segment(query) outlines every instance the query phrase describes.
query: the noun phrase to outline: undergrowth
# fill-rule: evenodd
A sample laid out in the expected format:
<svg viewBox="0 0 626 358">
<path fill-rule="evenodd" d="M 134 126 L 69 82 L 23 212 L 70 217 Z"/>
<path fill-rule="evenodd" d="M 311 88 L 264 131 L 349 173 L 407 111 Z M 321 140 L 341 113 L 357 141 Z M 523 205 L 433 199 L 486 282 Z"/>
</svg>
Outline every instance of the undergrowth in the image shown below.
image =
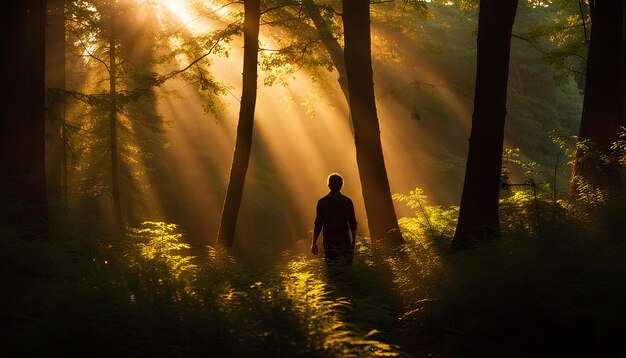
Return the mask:
<svg viewBox="0 0 626 358">
<path fill-rule="evenodd" d="M 393 197 L 415 210 L 415 216 L 399 220 L 406 242 L 402 254 L 393 258 L 394 278 L 398 294 L 403 300 L 404 313 L 399 316 L 399 324 L 415 338 L 413 350 L 421 356 L 498 357 L 561 356 L 574 357 L 625 356 L 626 348 L 622 342 L 622 317 L 626 317 L 626 309 L 623 304 L 626 299 L 626 222 L 624 218 L 626 203 L 615 195 L 589 186 L 581 187 L 575 196 L 568 195 L 567 183 L 560 188 L 554 186 L 559 167 L 542 171 L 537 164 L 523 162 L 516 150 L 507 150 L 503 170 L 503 183 L 500 204 L 500 212 L 502 236 L 491 244 L 460 252 L 449 250 L 459 207 L 430 206 L 423 192 L 418 188 L 407 194 L 397 194 Z M 565 155 L 561 166 L 572 165 Z M 514 168 L 521 176 L 512 175 Z"/>
<path fill-rule="evenodd" d="M 204 257 L 192 257 L 176 225 L 159 222 L 144 222 L 140 228 L 131 229 L 126 238 L 104 242 L 94 238 L 44 237 L 28 241 L 13 235 L 2 235 L 0 254 L 3 294 L 0 308 L 2 353 L 43 355 L 52 352 L 98 356 L 150 356 L 281 357 L 394 356 L 403 355 L 398 347 L 381 339 L 382 333 L 374 327 L 378 322 L 390 320 L 390 314 L 365 298 L 339 296 L 343 284 L 338 281 L 328 282 L 322 261 L 286 252 L 282 261 L 262 272 L 248 268 L 228 252 L 208 247 Z M 373 324 L 354 324 L 364 309 L 377 311 L 361 321 L 374 318 Z"/>
</svg>

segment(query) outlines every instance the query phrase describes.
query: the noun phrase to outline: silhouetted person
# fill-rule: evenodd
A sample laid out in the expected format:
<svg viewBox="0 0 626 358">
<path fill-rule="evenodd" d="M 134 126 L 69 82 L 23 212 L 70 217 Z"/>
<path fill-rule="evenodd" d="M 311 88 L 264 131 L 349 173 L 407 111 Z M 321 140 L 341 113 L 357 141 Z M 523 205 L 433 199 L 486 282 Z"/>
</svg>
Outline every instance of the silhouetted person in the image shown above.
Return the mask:
<svg viewBox="0 0 626 358">
<path fill-rule="evenodd" d="M 330 266 L 348 266 L 352 264 L 356 237 L 356 231 L 357 223 L 355 217 L 354 207 L 351 199 L 343 195 L 340 191 L 343 185 L 343 179 L 338 173 L 333 173 L 328 176 L 327 184 L 330 190 L 329 194 L 320 199 L 317 204 L 313 235 L 311 248 L 311 252 L 316 255 L 318 254 L 317 240 L 321 232 L 323 232 L 323 244 L 326 264 Z"/>
</svg>

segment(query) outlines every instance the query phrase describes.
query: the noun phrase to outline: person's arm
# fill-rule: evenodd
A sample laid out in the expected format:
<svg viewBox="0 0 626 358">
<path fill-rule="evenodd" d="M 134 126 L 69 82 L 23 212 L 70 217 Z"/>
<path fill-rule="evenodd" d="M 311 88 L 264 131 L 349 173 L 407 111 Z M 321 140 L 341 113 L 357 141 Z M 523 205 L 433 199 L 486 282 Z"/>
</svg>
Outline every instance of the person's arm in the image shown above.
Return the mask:
<svg viewBox="0 0 626 358">
<path fill-rule="evenodd" d="M 317 255 L 318 253 L 317 241 L 319 237 L 323 224 L 321 212 L 321 206 L 319 200 L 316 207 L 316 217 L 314 223 L 314 230 L 313 232 L 311 248 L 310 249 L 312 254 Z"/>
<path fill-rule="evenodd" d="M 356 234 L 357 222 L 355 216 L 355 212 L 353 204 L 351 200 L 349 202 L 349 216 L 348 225 L 350 230 L 351 236 L 351 246 L 354 247 L 356 242 Z"/>
<path fill-rule="evenodd" d="M 312 240 L 311 249 L 311 253 L 315 255 L 319 254 L 318 253 L 317 239 L 318 239 L 320 232 L 318 231 L 314 231 Z"/>
</svg>

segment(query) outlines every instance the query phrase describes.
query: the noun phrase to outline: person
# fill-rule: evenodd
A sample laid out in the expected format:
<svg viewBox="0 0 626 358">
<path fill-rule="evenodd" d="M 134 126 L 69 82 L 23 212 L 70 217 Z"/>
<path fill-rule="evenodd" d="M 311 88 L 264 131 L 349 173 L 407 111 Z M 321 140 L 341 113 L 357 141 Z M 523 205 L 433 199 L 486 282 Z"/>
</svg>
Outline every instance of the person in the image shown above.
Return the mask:
<svg viewBox="0 0 626 358">
<path fill-rule="evenodd" d="M 315 221 L 311 247 L 311 251 L 314 255 L 318 255 L 318 251 L 317 241 L 321 232 L 323 232 L 323 242 L 325 261 L 328 266 L 351 266 L 354 254 L 354 250 L 356 239 L 356 231 L 357 225 L 353 203 L 351 199 L 343 195 L 340 191 L 343 185 L 343 179 L 338 173 L 333 173 L 328 176 L 327 183 L 330 192 L 317 202 Z"/>
</svg>

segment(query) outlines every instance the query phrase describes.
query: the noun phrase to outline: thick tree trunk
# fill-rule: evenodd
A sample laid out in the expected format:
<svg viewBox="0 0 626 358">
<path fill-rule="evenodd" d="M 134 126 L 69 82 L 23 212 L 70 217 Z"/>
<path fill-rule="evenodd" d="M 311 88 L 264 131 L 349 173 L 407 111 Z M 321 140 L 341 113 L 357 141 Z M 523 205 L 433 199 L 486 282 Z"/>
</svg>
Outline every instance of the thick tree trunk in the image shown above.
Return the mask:
<svg viewBox="0 0 626 358">
<path fill-rule="evenodd" d="M 333 64 L 339 75 L 338 80 L 341 89 L 347 102 L 349 103 L 349 95 L 347 75 L 344 58 L 344 52 L 340 44 L 334 36 L 330 27 L 320 13 L 319 7 L 315 4 L 313 0 L 303 0 L 302 3 L 308 16 L 312 20 L 316 30 L 333 63 Z M 351 119 L 349 117 L 349 125 L 352 133 L 354 134 L 354 127 Z"/>
<path fill-rule="evenodd" d="M 121 206 L 120 179 L 119 178 L 119 162 L 117 130 L 117 91 L 116 87 L 117 73 L 116 50 L 117 41 L 116 39 L 115 16 L 114 9 L 111 8 L 110 18 L 109 49 L 109 81 L 110 87 L 109 91 L 110 97 L 110 108 L 109 129 L 111 172 L 111 192 L 112 198 L 114 219 L 117 226 L 121 228 L 123 225 L 123 220 Z"/>
<path fill-rule="evenodd" d="M 28 118 L 30 128 L 29 132 L 28 165 L 29 176 L 28 181 L 29 190 L 33 190 L 31 194 L 32 201 L 40 207 L 39 211 L 41 216 L 47 218 L 46 201 L 45 154 L 45 40 L 46 18 L 46 0 L 29 0 L 27 43 L 28 47 L 26 61 L 28 66 L 27 70 L 28 81 L 27 104 L 29 114 Z"/>
<path fill-rule="evenodd" d="M 2 95 L 0 125 L 0 183 L 3 196 L 26 202 L 29 206 L 23 210 L 12 210 L 10 217 L 2 218 L 14 222 L 30 217 L 36 220 L 28 220 L 35 225 L 31 228 L 36 232 L 47 231 L 46 187 L 45 176 L 45 27 L 46 2 L 31 0 L 28 1 L 4 1 L 1 6 L 2 30 L 5 48 L 10 49 L 11 53 L 2 57 L 2 77 L 5 87 L 10 89 Z"/>
<path fill-rule="evenodd" d="M 66 80 L 65 75 L 65 25 L 64 10 L 65 0 L 48 0 L 48 26 L 46 34 L 46 67 L 45 76 L 49 94 L 47 100 L 47 113 L 46 130 L 48 137 L 46 144 L 46 173 L 48 185 L 48 193 L 51 200 L 65 207 L 67 200 L 67 161 L 65 127 L 65 101 L 62 93 L 65 89 Z"/>
<path fill-rule="evenodd" d="M 602 162 L 598 155 L 610 154 L 611 146 L 618 138 L 620 127 L 624 125 L 623 81 L 624 75 L 622 48 L 624 44 L 623 23 L 623 1 L 613 0 L 597 0 L 591 2 L 592 10 L 592 25 L 586 75 L 582 115 L 578 141 L 589 141 L 589 147 L 597 153 L 586 157 L 584 151 L 577 150 L 570 192 L 575 194 L 581 181 L 591 185 L 596 188 L 607 189 L 615 185 L 619 182 L 618 174 L 610 166 Z"/>
<path fill-rule="evenodd" d="M 343 0 L 343 16 L 345 44 L 345 60 L 349 89 L 349 103 L 354 127 L 357 161 L 371 238 L 375 241 L 393 247 L 400 244 L 404 241 L 399 231 L 397 219 L 391 195 L 384 159 L 380 137 L 380 132 L 375 101 L 372 69 L 369 6 L 369 1 Z"/>
<path fill-rule="evenodd" d="M 217 240 L 218 245 L 229 248 L 233 246 L 236 225 L 243 192 L 244 184 L 249 162 L 252 143 L 253 124 L 257 92 L 257 71 L 259 46 L 258 41 L 260 22 L 260 0 L 244 0 L 244 49 L 242 94 L 234 153 L 226 195 L 223 208 Z"/>
<path fill-rule="evenodd" d="M 480 4 L 477 45 L 477 68 L 472 126 L 469 142 L 469 149 L 458 223 L 451 247 L 458 249 L 470 247 L 475 243 L 487 241 L 492 237 L 500 234 L 499 221 L 499 196 L 507 94 L 512 26 L 515 18 L 518 0 L 481 0 Z"/>
</svg>

